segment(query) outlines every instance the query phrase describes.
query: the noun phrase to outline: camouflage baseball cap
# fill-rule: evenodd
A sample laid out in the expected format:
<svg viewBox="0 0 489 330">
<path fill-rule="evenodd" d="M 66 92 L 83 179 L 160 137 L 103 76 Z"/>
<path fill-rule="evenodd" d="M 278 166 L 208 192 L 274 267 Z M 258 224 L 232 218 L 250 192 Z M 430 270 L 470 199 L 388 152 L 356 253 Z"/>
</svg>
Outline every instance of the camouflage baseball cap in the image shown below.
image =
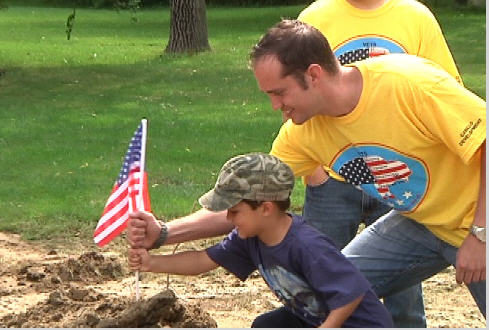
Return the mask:
<svg viewBox="0 0 489 330">
<path fill-rule="evenodd" d="M 211 211 L 221 211 L 229 209 L 244 199 L 259 201 L 280 201 L 285 200 L 289 197 L 295 182 L 293 173 L 290 167 L 274 156 L 263 153 L 249 153 L 251 154 L 240 155 L 232 158 L 225 163 L 222 168 L 214 188 L 199 198 L 199 202 L 201 206 Z"/>
</svg>

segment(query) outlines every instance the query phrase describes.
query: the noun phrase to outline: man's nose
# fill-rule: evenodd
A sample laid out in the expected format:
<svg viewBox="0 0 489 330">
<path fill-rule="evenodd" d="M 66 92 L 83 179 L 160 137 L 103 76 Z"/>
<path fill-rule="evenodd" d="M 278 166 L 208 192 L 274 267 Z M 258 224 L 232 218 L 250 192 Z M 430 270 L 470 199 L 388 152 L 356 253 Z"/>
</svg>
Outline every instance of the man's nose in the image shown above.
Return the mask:
<svg viewBox="0 0 489 330">
<path fill-rule="evenodd" d="M 280 110 L 282 108 L 283 104 L 280 98 L 273 96 L 270 97 L 272 108 L 275 110 Z"/>
</svg>

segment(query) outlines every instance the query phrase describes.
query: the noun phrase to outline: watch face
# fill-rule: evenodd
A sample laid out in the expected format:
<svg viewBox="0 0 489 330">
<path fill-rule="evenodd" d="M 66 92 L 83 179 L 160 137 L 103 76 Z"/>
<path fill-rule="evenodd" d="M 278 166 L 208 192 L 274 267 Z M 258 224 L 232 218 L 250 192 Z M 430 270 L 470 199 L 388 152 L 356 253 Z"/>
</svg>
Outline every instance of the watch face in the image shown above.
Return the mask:
<svg viewBox="0 0 489 330">
<path fill-rule="evenodd" d="M 474 234 L 480 241 L 484 242 L 486 241 L 486 237 L 485 228 L 478 228 L 474 230 Z"/>
</svg>

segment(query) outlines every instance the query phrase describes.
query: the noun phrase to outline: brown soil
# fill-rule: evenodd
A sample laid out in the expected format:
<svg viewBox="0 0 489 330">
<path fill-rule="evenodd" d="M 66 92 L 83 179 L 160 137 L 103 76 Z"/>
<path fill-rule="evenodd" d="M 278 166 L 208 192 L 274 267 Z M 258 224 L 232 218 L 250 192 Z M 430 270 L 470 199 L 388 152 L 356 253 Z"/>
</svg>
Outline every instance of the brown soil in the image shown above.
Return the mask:
<svg viewBox="0 0 489 330">
<path fill-rule="evenodd" d="M 84 245 L 81 241 L 32 243 L 24 242 L 16 235 L 0 233 L 0 327 L 47 327 L 85 328 L 96 327 L 195 327 L 249 327 L 256 315 L 281 305 L 257 273 L 245 282 L 240 281 L 230 274 L 221 269 L 199 276 L 171 276 L 167 282 L 167 275 L 146 273 L 141 275 L 140 286 L 141 300 L 135 301 L 134 273 L 128 272 L 125 256 L 125 242 L 119 238 L 109 245 L 108 249 L 99 250 L 95 245 Z M 453 267 L 423 283 L 428 327 L 485 328 L 486 323 L 465 287 L 457 285 L 454 278 L 454 271 Z M 209 245 L 205 240 L 180 246 L 179 250 L 199 248 Z M 171 248 L 164 248 L 162 252 L 171 253 Z"/>
</svg>

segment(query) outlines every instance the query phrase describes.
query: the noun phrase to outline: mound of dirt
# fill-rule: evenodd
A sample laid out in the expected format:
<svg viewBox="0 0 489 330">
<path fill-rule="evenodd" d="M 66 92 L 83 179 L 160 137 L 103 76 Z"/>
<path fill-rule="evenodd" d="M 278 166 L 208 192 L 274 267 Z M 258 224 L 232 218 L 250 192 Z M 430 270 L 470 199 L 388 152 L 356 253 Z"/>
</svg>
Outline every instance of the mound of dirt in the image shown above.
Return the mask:
<svg viewBox="0 0 489 330">
<path fill-rule="evenodd" d="M 30 308 L 24 313 L 7 315 L 0 319 L 0 325 L 5 327 L 24 328 L 40 327 L 45 328 L 54 328 L 58 327 L 69 328 L 124 328 L 147 327 L 157 328 L 164 327 L 192 328 L 217 327 L 216 321 L 212 318 L 197 305 L 186 304 L 179 300 L 171 290 L 164 291 L 148 299 L 136 302 L 120 297 L 112 298 L 90 289 L 74 287 L 67 291 L 60 290 L 52 292 L 47 299 Z"/>
<path fill-rule="evenodd" d="M 217 323 L 205 312 L 196 305 L 187 305 L 177 299 L 173 291 L 166 290 L 146 300 L 133 304 L 128 308 L 122 311 L 120 314 L 110 318 L 102 319 L 97 323 L 93 325 L 85 322 L 73 324 L 82 327 L 93 326 L 107 328 L 115 327 L 120 328 L 147 327 L 163 327 L 192 328 L 202 328 L 217 327 Z M 90 319 L 93 319 L 93 315 Z"/>
<path fill-rule="evenodd" d="M 75 281 L 100 283 L 107 280 L 112 280 L 121 278 L 126 274 L 116 257 L 108 257 L 96 252 L 88 252 L 83 254 L 77 259 L 70 258 L 65 262 L 52 265 L 46 269 L 47 273 L 57 276 L 63 281 Z"/>
<path fill-rule="evenodd" d="M 0 319 L 0 327 L 29 328 L 87 328 L 100 327 L 104 328 L 115 327 L 123 328 L 134 327 L 195 327 L 217 327 L 217 322 L 197 305 L 185 303 L 178 299 L 173 291 L 167 290 L 159 293 L 148 299 L 143 299 L 137 302 L 126 296 L 121 296 L 116 292 L 104 292 L 100 290 L 108 283 L 121 281 L 127 274 L 116 257 L 105 256 L 97 252 L 90 252 L 84 253 L 77 257 L 59 257 L 56 252 L 52 251 L 46 254 L 43 260 L 29 261 L 16 267 L 12 265 L 9 269 L 16 277 L 17 286 L 9 289 L 0 289 L 0 296 L 14 296 L 18 294 L 29 294 L 31 290 L 41 293 L 38 301 L 22 311 L 17 311 L 4 315 Z"/>
<path fill-rule="evenodd" d="M 89 283 L 99 283 L 124 277 L 126 273 L 117 258 L 113 257 L 108 257 L 96 252 L 88 252 L 81 255 L 77 258 L 69 258 L 60 262 L 54 262 L 48 261 L 38 264 L 37 263 L 26 265 L 20 268 L 17 273 L 17 280 L 21 285 L 25 285 L 30 281 L 38 292 L 48 292 L 64 283 L 74 282 Z M 55 256 L 55 252 L 50 254 Z"/>
</svg>

